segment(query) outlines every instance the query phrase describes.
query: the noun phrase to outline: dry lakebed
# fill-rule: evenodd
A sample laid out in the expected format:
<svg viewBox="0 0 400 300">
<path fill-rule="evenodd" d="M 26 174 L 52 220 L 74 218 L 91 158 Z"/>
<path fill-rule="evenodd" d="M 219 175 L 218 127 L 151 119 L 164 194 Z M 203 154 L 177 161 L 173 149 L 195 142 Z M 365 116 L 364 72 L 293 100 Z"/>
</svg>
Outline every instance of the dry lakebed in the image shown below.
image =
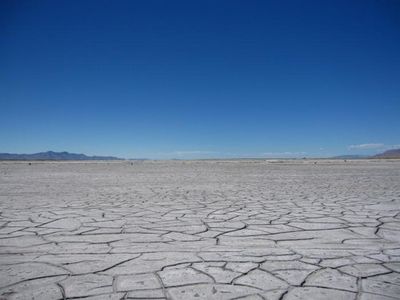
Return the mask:
<svg viewBox="0 0 400 300">
<path fill-rule="evenodd" d="M 381 300 L 400 299 L 400 160 L 205 160 L 199 161 L 34 162 L 0 162 L 0 299 L 247 299 L 334 299 Z"/>
</svg>

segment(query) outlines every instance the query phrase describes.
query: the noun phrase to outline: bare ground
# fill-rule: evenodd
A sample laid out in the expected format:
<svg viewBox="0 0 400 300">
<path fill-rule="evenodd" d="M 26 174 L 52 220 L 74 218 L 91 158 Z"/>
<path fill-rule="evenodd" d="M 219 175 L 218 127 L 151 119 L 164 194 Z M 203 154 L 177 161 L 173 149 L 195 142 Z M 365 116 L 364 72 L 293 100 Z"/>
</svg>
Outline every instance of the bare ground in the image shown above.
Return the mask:
<svg viewBox="0 0 400 300">
<path fill-rule="evenodd" d="M 252 161 L 88 162 L 50 163 L 0 162 L 0 298 L 11 299 L 295 299 L 400 299 L 400 161 L 377 160 L 341 161 Z"/>
</svg>

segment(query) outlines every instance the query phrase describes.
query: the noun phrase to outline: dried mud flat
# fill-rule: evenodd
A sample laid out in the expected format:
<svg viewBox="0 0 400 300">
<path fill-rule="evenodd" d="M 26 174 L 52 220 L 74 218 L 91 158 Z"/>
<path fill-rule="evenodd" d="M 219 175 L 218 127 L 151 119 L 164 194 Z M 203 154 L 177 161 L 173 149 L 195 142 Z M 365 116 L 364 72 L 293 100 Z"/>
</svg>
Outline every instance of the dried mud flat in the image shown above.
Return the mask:
<svg viewBox="0 0 400 300">
<path fill-rule="evenodd" d="M 48 163 L 0 162 L 0 299 L 315 299 L 400 299 L 400 161 L 375 160 L 314 162 L 308 161 L 250 161 L 92 162 Z"/>
</svg>

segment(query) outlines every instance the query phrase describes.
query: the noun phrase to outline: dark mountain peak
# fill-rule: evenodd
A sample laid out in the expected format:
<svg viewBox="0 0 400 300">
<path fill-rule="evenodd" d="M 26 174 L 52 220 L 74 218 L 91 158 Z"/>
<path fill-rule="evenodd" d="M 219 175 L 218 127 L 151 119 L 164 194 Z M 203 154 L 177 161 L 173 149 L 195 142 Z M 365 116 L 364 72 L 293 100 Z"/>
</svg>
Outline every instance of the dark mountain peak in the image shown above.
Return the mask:
<svg viewBox="0 0 400 300">
<path fill-rule="evenodd" d="M 0 153 L 0 160 L 121 160 L 121 158 L 110 156 L 89 156 L 82 154 L 70 153 L 66 151 L 60 152 L 50 151 L 45 152 L 41 152 L 32 154 L 20 154 Z"/>
</svg>

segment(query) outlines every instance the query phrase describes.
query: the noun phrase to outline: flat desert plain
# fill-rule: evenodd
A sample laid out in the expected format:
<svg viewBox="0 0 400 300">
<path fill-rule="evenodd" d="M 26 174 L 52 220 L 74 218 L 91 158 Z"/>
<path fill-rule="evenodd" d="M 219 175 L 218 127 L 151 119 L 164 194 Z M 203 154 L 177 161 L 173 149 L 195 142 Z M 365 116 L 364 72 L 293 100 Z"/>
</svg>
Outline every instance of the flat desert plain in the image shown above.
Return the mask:
<svg viewBox="0 0 400 300">
<path fill-rule="evenodd" d="M 330 299 L 377 299 L 381 300 L 400 299 L 400 161 L 380 160 L 328 161 L 297 160 L 289 161 L 239 160 L 235 161 L 139 161 L 97 162 L 0 162 L 0 298 L 5 299 Z"/>
</svg>

